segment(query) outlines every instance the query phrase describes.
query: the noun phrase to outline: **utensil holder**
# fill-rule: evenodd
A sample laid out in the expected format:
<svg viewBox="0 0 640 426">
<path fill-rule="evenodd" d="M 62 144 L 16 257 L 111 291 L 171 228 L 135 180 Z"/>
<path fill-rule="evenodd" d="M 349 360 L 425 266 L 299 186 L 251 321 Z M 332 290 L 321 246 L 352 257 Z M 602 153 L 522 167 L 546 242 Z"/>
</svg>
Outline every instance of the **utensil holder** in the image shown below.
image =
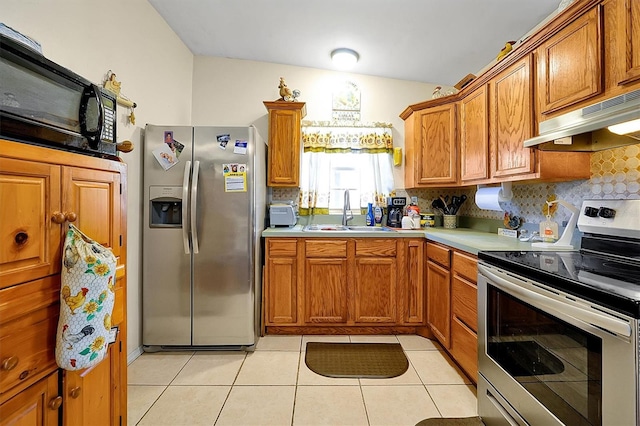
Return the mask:
<svg viewBox="0 0 640 426">
<path fill-rule="evenodd" d="M 455 215 L 444 215 L 443 218 L 443 224 L 444 228 L 449 229 L 453 229 L 457 228 L 457 216 Z"/>
</svg>

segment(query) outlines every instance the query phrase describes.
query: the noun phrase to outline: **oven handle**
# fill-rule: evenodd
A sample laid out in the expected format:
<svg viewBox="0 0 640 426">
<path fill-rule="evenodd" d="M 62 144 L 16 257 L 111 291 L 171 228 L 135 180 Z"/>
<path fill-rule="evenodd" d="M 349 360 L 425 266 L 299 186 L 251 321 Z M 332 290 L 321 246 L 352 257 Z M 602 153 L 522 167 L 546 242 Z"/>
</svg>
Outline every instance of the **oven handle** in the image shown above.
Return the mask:
<svg viewBox="0 0 640 426">
<path fill-rule="evenodd" d="M 488 279 L 494 285 L 510 293 L 518 295 L 523 301 L 534 306 L 540 306 L 552 309 L 613 333 L 627 337 L 631 337 L 631 328 L 628 323 L 614 317 L 573 305 L 567 302 L 558 301 L 514 283 L 499 275 L 482 264 L 478 264 L 478 271 Z"/>
</svg>

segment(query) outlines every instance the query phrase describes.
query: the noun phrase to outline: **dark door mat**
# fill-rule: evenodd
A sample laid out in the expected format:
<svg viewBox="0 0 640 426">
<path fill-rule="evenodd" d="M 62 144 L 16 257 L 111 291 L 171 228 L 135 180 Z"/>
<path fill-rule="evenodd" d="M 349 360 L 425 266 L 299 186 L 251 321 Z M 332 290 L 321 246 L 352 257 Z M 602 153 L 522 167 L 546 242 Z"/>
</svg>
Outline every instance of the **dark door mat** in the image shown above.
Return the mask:
<svg viewBox="0 0 640 426">
<path fill-rule="evenodd" d="M 409 363 L 400 344 L 386 343 L 332 343 L 308 342 L 306 348 L 305 362 L 309 369 L 316 373 L 327 377 L 342 378 L 390 378 L 402 375 L 407 371 Z"/>
<path fill-rule="evenodd" d="M 467 417 L 463 418 L 431 418 L 423 420 L 416 424 L 415 426 L 483 426 L 484 424 L 480 417 Z"/>
</svg>

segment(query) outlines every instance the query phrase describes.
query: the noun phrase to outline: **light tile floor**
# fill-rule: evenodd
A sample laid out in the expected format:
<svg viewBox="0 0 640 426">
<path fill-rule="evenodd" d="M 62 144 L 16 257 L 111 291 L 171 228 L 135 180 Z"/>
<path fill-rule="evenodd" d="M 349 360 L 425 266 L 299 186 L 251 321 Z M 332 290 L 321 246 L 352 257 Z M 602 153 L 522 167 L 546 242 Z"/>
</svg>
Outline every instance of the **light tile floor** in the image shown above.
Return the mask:
<svg viewBox="0 0 640 426">
<path fill-rule="evenodd" d="M 435 342 L 415 335 L 380 336 L 266 336 L 260 339 L 254 352 L 178 352 L 144 353 L 129 366 L 128 407 L 128 425 L 170 425 L 175 426 L 212 425 L 332 425 L 403 425 L 412 426 L 423 419 L 431 417 L 464 417 L 477 415 L 475 388 Z M 304 360 L 307 341 L 400 343 L 410 362 L 409 370 L 401 376 L 389 379 L 336 379 L 318 375 L 307 368 Z"/>
</svg>

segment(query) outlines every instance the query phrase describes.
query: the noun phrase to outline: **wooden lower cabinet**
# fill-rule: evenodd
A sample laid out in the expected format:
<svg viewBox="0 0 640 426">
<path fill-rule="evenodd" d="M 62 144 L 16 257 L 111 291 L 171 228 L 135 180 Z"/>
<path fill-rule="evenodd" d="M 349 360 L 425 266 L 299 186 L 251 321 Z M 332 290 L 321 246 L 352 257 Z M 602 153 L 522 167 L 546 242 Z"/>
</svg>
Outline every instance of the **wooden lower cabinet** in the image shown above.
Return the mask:
<svg viewBox="0 0 640 426">
<path fill-rule="evenodd" d="M 126 425 L 127 416 L 126 312 L 126 167 L 124 163 L 0 139 L 0 425 L 56 425 L 61 421 L 65 425 Z M 70 221 L 86 234 L 111 249 L 117 258 L 114 307 L 111 324 L 118 327 L 117 341 L 110 345 L 107 358 L 90 369 L 71 372 L 58 369 L 55 360 L 55 341 L 59 312 L 63 242 Z"/>
<path fill-rule="evenodd" d="M 478 326 L 477 301 L 477 257 L 473 255 L 439 244 L 427 242 L 427 294 L 428 324 L 436 338 L 469 377 L 477 384 L 477 330 Z"/>
<path fill-rule="evenodd" d="M 54 426 L 58 425 L 60 408 L 63 400 L 58 391 L 58 371 L 54 371 L 53 373 L 37 382 L 7 401 L 0 405 L 0 425 L 3 426 Z"/>
<path fill-rule="evenodd" d="M 411 332 L 418 326 L 424 326 L 423 240 L 403 238 L 265 238 L 264 323 L 267 333 L 358 333 Z"/>
</svg>

